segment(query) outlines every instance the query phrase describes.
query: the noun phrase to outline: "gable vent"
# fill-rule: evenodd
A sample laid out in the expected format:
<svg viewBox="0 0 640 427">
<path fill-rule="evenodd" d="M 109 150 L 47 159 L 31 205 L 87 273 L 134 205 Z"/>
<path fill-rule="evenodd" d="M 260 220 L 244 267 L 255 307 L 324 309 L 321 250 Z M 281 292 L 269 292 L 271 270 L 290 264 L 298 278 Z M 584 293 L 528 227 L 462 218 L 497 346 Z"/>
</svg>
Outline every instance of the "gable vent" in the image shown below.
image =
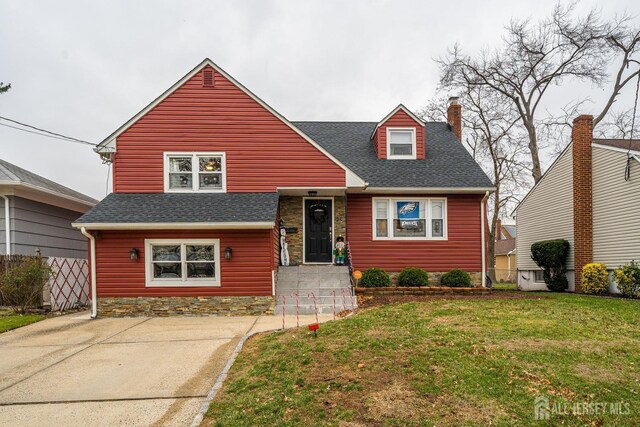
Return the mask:
<svg viewBox="0 0 640 427">
<path fill-rule="evenodd" d="M 204 70 L 203 73 L 203 86 L 206 87 L 213 87 L 214 85 L 214 75 L 213 70 Z"/>
</svg>

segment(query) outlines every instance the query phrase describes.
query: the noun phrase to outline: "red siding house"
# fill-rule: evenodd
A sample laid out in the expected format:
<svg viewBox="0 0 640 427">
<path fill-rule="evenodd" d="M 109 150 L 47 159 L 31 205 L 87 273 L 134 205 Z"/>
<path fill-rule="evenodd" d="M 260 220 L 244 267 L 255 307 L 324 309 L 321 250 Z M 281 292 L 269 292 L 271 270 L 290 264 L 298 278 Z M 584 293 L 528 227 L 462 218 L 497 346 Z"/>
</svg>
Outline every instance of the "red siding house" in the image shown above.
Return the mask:
<svg viewBox="0 0 640 427">
<path fill-rule="evenodd" d="M 341 286 L 349 281 L 347 267 L 332 267 L 334 245 L 339 236 L 346 242 L 350 256 L 346 263 L 354 270 L 380 266 L 392 274 L 407 266 L 418 266 L 436 274 L 460 267 L 470 272 L 479 286 L 484 278 L 484 203 L 493 185 L 460 142 L 461 124 L 460 106 L 453 100 L 447 122 L 424 122 L 401 104 L 378 122 L 290 122 L 209 59 L 205 60 L 101 143 L 95 151 L 113 167 L 113 192 L 74 223 L 90 240 L 93 316 L 213 313 L 222 314 L 271 312 L 280 295 L 306 287 L 302 282 L 335 280 Z M 318 284 L 318 298 L 328 297 Z"/>
</svg>

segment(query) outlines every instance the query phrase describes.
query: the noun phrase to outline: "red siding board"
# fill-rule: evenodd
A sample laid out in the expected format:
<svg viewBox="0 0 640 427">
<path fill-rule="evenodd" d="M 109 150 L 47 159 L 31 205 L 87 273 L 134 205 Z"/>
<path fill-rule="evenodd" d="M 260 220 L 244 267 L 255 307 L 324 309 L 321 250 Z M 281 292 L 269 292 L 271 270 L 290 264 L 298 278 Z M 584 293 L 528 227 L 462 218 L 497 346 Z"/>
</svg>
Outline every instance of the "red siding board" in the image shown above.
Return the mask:
<svg viewBox="0 0 640 427">
<path fill-rule="evenodd" d="M 387 128 L 402 127 L 412 127 L 416 129 L 416 145 L 417 159 L 425 159 L 424 127 L 402 110 L 398 110 L 396 113 L 380 125 L 374 136 L 374 147 L 380 159 L 387 159 Z"/>
<path fill-rule="evenodd" d="M 481 233 L 480 206 L 483 195 L 444 195 L 447 199 L 448 241 L 430 241 L 426 240 L 416 241 L 372 240 L 372 195 L 348 195 L 347 218 L 349 234 L 349 241 L 355 268 L 361 270 L 372 267 L 379 267 L 391 272 L 396 272 L 407 266 L 413 266 L 436 272 L 448 271 L 453 268 L 461 268 L 471 272 L 481 271 Z M 388 195 L 380 195 L 377 197 L 397 197 Z M 428 195 L 416 196 L 417 197 L 430 197 Z M 440 195 L 433 197 L 444 197 Z"/>
<path fill-rule="evenodd" d="M 231 296 L 254 295 L 272 295 L 273 242 L 271 230 L 222 231 L 208 230 L 196 231 L 101 231 L 99 240 L 96 240 L 97 290 L 98 297 L 131 297 L 142 296 L 149 297 L 172 296 Z M 180 239 L 208 238 L 220 239 L 220 263 L 221 287 L 145 287 L 145 239 L 165 239 L 163 238 Z M 136 262 L 129 259 L 130 248 L 140 249 L 139 258 Z M 231 260 L 224 260 L 224 249 L 227 245 L 233 249 Z"/>
<path fill-rule="evenodd" d="M 114 164 L 114 192 L 164 192 L 163 152 L 178 151 L 194 152 L 223 151 L 227 153 L 227 192 L 272 192 L 279 186 L 345 186 L 344 170 L 222 75 L 215 73 L 215 87 L 202 87 L 202 71 L 193 77 L 135 123 L 117 138 L 117 155 Z"/>
</svg>

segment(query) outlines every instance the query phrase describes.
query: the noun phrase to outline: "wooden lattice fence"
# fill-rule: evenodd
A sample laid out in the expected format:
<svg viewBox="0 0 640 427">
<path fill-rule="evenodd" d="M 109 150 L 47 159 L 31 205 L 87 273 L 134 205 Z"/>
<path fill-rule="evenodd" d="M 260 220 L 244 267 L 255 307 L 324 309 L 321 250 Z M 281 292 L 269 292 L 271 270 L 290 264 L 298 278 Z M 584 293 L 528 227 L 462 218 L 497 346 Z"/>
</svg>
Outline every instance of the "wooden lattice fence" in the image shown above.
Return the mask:
<svg viewBox="0 0 640 427">
<path fill-rule="evenodd" d="M 88 305 L 89 301 L 89 282 L 88 277 L 89 273 L 88 262 L 84 259 L 50 257 L 46 260 L 52 271 L 52 275 L 48 285 L 50 292 L 50 298 L 51 310 L 58 311 L 64 311 L 69 309 Z"/>
</svg>

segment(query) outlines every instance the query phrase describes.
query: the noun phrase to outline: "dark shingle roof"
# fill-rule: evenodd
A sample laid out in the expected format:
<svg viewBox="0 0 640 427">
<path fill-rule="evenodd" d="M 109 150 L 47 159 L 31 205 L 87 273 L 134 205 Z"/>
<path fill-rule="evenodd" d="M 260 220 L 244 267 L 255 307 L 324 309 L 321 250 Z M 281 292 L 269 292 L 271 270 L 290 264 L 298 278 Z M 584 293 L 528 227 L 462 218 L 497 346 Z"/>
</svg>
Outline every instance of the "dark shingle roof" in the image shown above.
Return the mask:
<svg viewBox="0 0 640 427">
<path fill-rule="evenodd" d="M 495 242 L 495 255 L 505 255 L 512 251 L 516 248 L 516 242 L 514 238 L 510 239 L 505 239 L 499 240 Z"/>
<path fill-rule="evenodd" d="M 640 140 L 638 139 L 628 140 L 630 139 L 599 139 L 597 138 L 592 141 L 595 143 L 623 149 L 627 150 L 628 149 L 635 151 L 640 151 Z"/>
<path fill-rule="evenodd" d="M 0 160 L 0 181 L 9 181 L 18 184 L 22 183 L 37 187 L 50 192 L 54 192 L 64 196 L 72 197 L 95 205 L 98 201 L 88 196 L 43 177 L 1 159 Z"/>
<path fill-rule="evenodd" d="M 123 193 L 111 193 L 96 206 L 78 219 L 75 223 L 84 224 L 114 223 L 190 223 L 245 222 L 266 222 L 275 221 L 278 204 L 278 193 L 143 193 L 139 194 Z"/>
<path fill-rule="evenodd" d="M 377 158 L 370 137 L 376 126 L 377 122 L 293 122 L 293 124 L 319 144 L 346 166 L 363 179 L 368 182 L 370 187 L 387 187 L 474 188 L 492 188 L 493 184 L 468 152 L 444 122 L 428 122 L 425 126 L 425 135 L 426 155 L 424 160 L 381 160 Z"/>
</svg>

